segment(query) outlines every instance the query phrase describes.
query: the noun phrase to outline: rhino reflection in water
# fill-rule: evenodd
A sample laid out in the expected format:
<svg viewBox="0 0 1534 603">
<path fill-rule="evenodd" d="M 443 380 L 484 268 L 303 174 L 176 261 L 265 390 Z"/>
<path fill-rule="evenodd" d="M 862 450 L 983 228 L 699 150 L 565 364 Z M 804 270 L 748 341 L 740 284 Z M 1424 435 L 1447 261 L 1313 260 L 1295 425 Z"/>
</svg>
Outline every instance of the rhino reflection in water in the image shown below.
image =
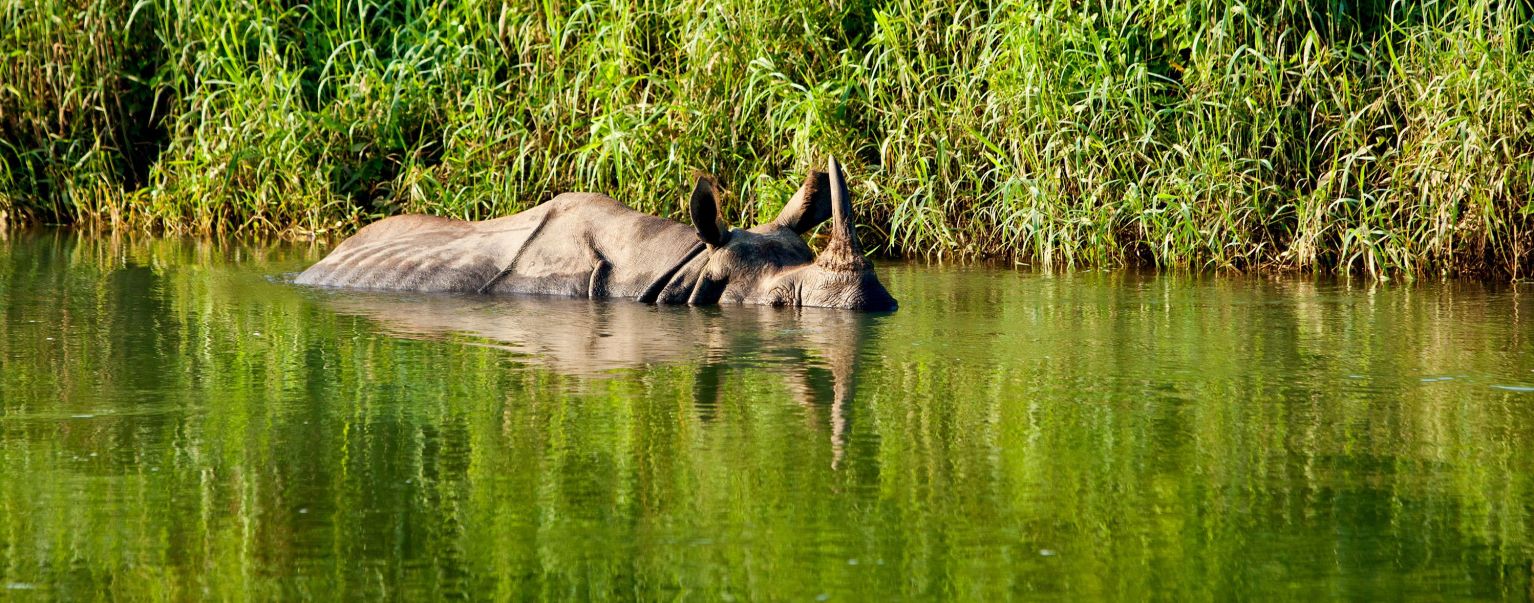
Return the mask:
<svg viewBox="0 0 1534 603">
<path fill-rule="evenodd" d="M 783 376 L 789 393 L 815 423 L 829 427 L 833 466 L 838 465 L 844 453 L 858 362 L 868 332 L 881 317 L 814 308 L 794 309 L 735 307 L 712 310 L 661 310 L 650 306 L 556 299 L 504 298 L 457 294 L 426 294 L 364 291 L 323 293 L 323 302 L 331 310 L 372 320 L 391 334 L 423 340 L 468 336 L 480 343 L 517 352 L 524 362 L 565 374 L 598 375 L 616 370 L 658 365 L 694 365 L 694 406 L 701 420 L 711 420 L 721 410 L 721 386 L 729 372 L 736 370 L 765 371 Z"/>
<path fill-rule="evenodd" d="M 548 294 L 589 298 L 631 298 L 647 303 L 705 305 L 723 302 L 780 306 L 812 306 L 875 311 L 895 310 L 897 304 L 878 280 L 857 239 L 850 197 L 840 166 L 832 158 L 827 173 L 812 172 L 775 221 L 748 229 L 731 229 L 721 220 L 713 184 L 700 177 L 688 207 L 694 226 L 639 213 L 602 194 L 567 193 L 537 207 L 511 216 L 476 223 L 421 215 L 392 217 L 365 227 L 295 279 L 298 284 L 389 290 Z M 801 236 L 831 217 L 831 240 L 817 257 Z"/>
</svg>

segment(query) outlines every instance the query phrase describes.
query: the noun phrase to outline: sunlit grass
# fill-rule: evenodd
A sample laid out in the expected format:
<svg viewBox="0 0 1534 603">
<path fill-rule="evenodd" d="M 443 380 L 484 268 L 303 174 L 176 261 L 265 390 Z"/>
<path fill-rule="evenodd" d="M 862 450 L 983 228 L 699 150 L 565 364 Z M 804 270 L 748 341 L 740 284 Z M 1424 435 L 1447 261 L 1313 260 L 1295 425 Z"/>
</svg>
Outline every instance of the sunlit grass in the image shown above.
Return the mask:
<svg viewBox="0 0 1534 603">
<path fill-rule="evenodd" d="M 1204 270 L 1273 268 L 1352 271 L 1381 277 L 1473 273 L 1522 279 L 1532 267 L 1534 196 L 1534 13 L 1527 4 L 1469 0 L 1433 3 L 993 2 L 845 1 L 612 1 L 502 3 L 344 0 L 296 6 L 229 0 L 0 0 L 0 212 L 13 222 L 89 222 L 182 233 L 340 235 L 377 216 L 409 211 L 478 219 L 517 211 L 567 190 L 603 191 L 645 211 L 678 216 L 691 169 L 713 172 L 733 191 L 726 207 L 737 225 L 772 216 L 807 170 L 833 153 L 848 164 L 869 241 L 896 255 L 1002 258 L 1056 266 L 1150 265 Z"/>
</svg>

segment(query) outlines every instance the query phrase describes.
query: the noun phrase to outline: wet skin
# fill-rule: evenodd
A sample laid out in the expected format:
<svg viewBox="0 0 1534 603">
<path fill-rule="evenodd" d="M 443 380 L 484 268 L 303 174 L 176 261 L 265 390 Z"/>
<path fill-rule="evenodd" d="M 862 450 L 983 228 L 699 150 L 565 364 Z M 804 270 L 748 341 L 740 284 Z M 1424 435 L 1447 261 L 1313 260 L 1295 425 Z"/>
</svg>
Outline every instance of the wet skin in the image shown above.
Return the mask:
<svg viewBox="0 0 1534 603">
<path fill-rule="evenodd" d="M 721 220 L 714 183 L 700 177 L 688 205 L 693 226 L 637 212 L 602 194 L 568 193 L 517 215 L 477 222 L 418 215 L 391 217 L 364 228 L 295 280 L 304 285 L 388 290 L 542 294 L 590 298 L 631 298 L 647 303 L 705 305 L 722 303 L 822 307 L 870 311 L 893 311 L 898 303 L 885 289 L 858 243 L 850 198 L 839 164 L 832 159 L 827 172 L 812 172 L 775 221 L 747 229 L 732 229 Z M 830 218 L 830 243 L 817 256 L 801 237 Z"/>
</svg>

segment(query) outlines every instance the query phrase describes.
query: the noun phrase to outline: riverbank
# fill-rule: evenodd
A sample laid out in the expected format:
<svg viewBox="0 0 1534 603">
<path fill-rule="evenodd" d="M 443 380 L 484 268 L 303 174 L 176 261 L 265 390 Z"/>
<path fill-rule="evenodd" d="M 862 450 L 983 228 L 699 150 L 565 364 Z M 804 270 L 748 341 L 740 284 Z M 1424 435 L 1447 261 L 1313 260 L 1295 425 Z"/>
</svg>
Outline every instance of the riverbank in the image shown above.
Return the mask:
<svg viewBox="0 0 1534 603">
<path fill-rule="evenodd" d="M 354 1 L 290 8 L 268 3 L 100 0 L 46 1 L 0 5 L 0 214 L 13 223 L 86 223 L 178 233 L 338 237 L 379 216 L 416 211 L 474 219 L 513 213 L 568 189 L 602 191 L 645 211 L 681 217 L 690 169 L 714 172 L 733 192 L 725 207 L 736 225 L 773 216 L 807 170 L 832 153 L 848 164 L 867 241 L 892 256 L 1003 257 L 1062 266 L 1146 265 L 1199 269 L 1351 271 L 1383 277 L 1454 274 L 1523 279 L 1534 267 L 1534 16 L 1527 5 L 1462 0 L 1426 8 L 1378 3 L 1278 3 L 1229 7 L 1199 2 L 1069 4 L 870 2 L 613 2 L 500 4 Z"/>
</svg>

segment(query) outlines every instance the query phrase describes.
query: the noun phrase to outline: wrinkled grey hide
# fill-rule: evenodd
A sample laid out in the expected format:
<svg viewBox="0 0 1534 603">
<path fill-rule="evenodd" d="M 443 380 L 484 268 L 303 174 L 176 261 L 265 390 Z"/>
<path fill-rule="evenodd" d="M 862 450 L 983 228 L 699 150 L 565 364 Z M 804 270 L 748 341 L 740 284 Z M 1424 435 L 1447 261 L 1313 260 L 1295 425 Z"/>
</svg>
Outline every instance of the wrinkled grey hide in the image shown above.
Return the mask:
<svg viewBox="0 0 1534 603">
<path fill-rule="evenodd" d="M 295 279 L 297 284 L 390 290 L 544 294 L 591 298 L 630 298 L 650 303 L 702 305 L 724 303 L 827 307 L 875 311 L 895 310 L 897 304 L 881 284 L 858 243 L 849 194 L 839 165 L 832 159 L 827 173 L 813 172 L 774 222 L 747 229 L 730 229 L 720 217 L 713 184 L 700 178 L 689 202 L 693 227 L 633 210 L 602 194 L 568 193 L 516 215 L 479 222 L 415 215 L 393 217 L 368 225 Z M 817 257 L 801 237 L 828 218 L 832 219 L 830 242 Z"/>
</svg>

